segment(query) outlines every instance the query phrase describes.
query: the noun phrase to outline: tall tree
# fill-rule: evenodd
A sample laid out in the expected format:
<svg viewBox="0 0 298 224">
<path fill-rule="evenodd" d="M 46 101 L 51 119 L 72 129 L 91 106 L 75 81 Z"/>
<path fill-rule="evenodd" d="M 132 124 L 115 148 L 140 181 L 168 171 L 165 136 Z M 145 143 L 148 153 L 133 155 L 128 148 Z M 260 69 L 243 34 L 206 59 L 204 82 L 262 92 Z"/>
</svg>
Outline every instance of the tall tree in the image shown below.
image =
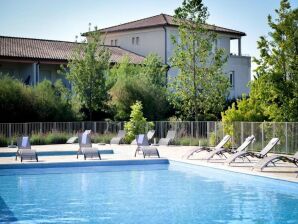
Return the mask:
<svg viewBox="0 0 298 224">
<path fill-rule="evenodd" d="M 277 14 L 276 19 L 272 20 L 272 16 L 268 15 L 268 24 L 272 31 L 268 35 L 269 37 L 262 36 L 258 42 L 258 48 L 260 52 L 260 58 L 254 58 L 254 61 L 257 65 L 256 72 L 258 77 L 252 86 L 257 89 L 255 96 L 251 97 L 257 97 L 263 105 L 264 113 L 270 120 L 279 121 L 298 121 L 298 9 L 291 9 L 291 6 L 288 0 L 281 0 L 280 4 L 280 8 L 275 10 Z"/>
<path fill-rule="evenodd" d="M 172 39 L 175 49 L 171 62 L 173 66 L 179 69 L 178 75 L 171 80 L 169 87 L 170 92 L 169 97 L 174 107 L 179 111 L 181 116 L 186 119 L 193 119 L 197 120 L 206 118 L 218 114 L 222 111 L 228 92 L 229 85 L 228 80 L 224 75 L 222 68 L 227 59 L 223 49 L 217 49 L 215 43 L 217 37 L 215 33 L 209 30 L 206 21 L 209 15 L 207 8 L 203 4 L 201 0 L 184 0 L 181 7 L 175 9 L 175 19 L 179 26 L 178 31 L 179 34 L 177 40 L 174 36 Z"/>
<path fill-rule="evenodd" d="M 137 65 L 131 64 L 128 58 L 124 57 L 120 63 L 116 65 L 110 70 L 108 83 L 109 87 L 110 101 L 109 103 L 115 114 L 114 119 L 119 120 L 125 120 L 129 119 L 129 115 L 131 110 L 131 106 L 137 101 L 141 101 L 144 106 L 144 113 L 147 118 L 151 120 L 157 120 L 164 119 L 169 109 L 169 105 L 166 98 L 166 89 L 165 85 L 166 75 L 166 68 L 162 63 L 160 58 L 155 55 L 148 55 L 142 65 Z"/>
<path fill-rule="evenodd" d="M 260 52 L 260 58 L 254 58 L 254 62 L 258 65 L 255 71 L 257 73 L 256 78 L 251 84 L 251 90 L 250 97 L 238 101 L 237 107 L 234 105 L 223 114 L 223 122 L 231 124 L 232 121 L 298 121 L 298 9 L 291 9 L 290 3 L 286 0 L 280 1 L 280 8 L 274 11 L 277 13 L 275 21 L 269 14 L 268 19 L 268 24 L 271 29 L 267 37 L 262 36 L 258 42 L 258 48 Z"/>
<path fill-rule="evenodd" d="M 89 111 L 89 119 L 92 120 L 92 113 L 95 111 L 102 111 L 105 109 L 105 105 L 107 101 L 106 74 L 109 67 L 110 52 L 107 48 L 103 47 L 103 41 L 100 36 L 98 32 L 90 32 L 88 38 L 88 42 L 84 41 L 78 45 L 73 54 L 67 65 L 67 69 L 63 70 L 66 74 L 67 78 L 71 83 L 74 91 L 74 93 L 81 103 L 81 106 Z"/>
</svg>

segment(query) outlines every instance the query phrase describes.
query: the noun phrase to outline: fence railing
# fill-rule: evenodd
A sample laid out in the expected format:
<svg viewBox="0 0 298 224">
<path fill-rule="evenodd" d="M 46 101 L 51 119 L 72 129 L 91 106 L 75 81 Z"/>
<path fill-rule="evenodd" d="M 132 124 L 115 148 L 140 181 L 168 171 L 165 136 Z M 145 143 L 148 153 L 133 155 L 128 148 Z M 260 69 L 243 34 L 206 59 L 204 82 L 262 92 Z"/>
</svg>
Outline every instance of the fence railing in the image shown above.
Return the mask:
<svg viewBox="0 0 298 224">
<path fill-rule="evenodd" d="M 291 154 L 296 152 L 298 149 L 298 122 L 234 122 L 232 128 L 232 143 L 234 147 L 239 146 L 247 136 L 252 135 L 256 136 L 256 141 L 251 145 L 249 149 L 259 151 L 269 142 L 271 138 L 276 137 L 280 138 L 280 144 L 274 148 L 274 152 Z M 115 134 L 124 127 L 125 122 L 85 121 L 81 122 L 44 122 L 22 123 L 0 123 L 0 135 L 10 138 L 23 135 L 44 134 L 54 132 L 61 132 L 75 135 L 77 133 L 86 129 L 90 129 L 95 133 L 100 135 L 111 134 Z M 208 121 L 155 121 L 154 124 L 155 134 L 155 138 L 159 139 L 166 136 L 168 130 L 176 130 L 177 136 L 174 144 L 181 145 L 213 145 L 216 143 L 226 134 L 222 122 Z"/>
</svg>

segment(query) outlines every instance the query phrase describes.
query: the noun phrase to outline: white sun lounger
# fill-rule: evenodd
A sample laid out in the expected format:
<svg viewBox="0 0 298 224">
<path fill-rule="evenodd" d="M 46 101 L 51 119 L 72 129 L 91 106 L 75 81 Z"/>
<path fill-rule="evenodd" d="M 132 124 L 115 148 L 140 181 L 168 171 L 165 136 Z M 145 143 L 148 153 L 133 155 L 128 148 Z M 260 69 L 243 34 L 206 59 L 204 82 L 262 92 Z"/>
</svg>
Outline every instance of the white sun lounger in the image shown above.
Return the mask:
<svg viewBox="0 0 298 224">
<path fill-rule="evenodd" d="M 15 159 L 16 161 L 18 156 L 19 158 L 20 156 L 21 162 L 26 159 L 31 160 L 36 160 L 38 163 L 38 156 L 36 151 L 31 149 L 30 140 L 28 136 L 23 136 L 17 140 L 18 150 L 17 150 Z"/>
<path fill-rule="evenodd" d="M 144 159 L 147 156 L 158 156 L 156 157 L 160 158 L 159 152 L 157 148 L 153 147 L 150 147 L 149 140 L 148 142 L 147 135 L 143 134 L 141 134 L 136 136 L 137 148 L 135 152 L 135 158 L 138 152 L 142 152 Z"/>
<path fill-rule="evenodd" d="M 66 144 L 71 144 L 75 143 L 78 139 L 78 137 L 76 136 L 72 136 L 74 137 L 70 137 L 67 141 Z"/>
<path fill-rule="evenodd" d="M 163 138 L 160 139 L 158 144 L 161 145 L 167 145 L 171 144 L 174 140 L 176 136 L 176 131 L 172 130 L 168 131 L 166 136 L 167 137 Z"/>
<path fill-rule="evenodd" d="M 97 148 L 93 148 L 92 146 L 90 133 L 92 132 L 87 130 L 82 134 L 80 134 L 78 138 L 79 142 L 79 149 L 77 153 L 77 159 L 80 154 L 84 155 L 84 157 L 85 161 L 89 156 L 89 158 L 98 157 L 101 161 L 101 156 L 99 151 Z"/>
<path fill-rule="evenodd" d="M 261 171 L 270 164 L 274 165 L 272 166 L 276 166 L 276 164 L 274 163 L 281 161 L 292 163 L 298 167 L 298 151 L 292 156 L 275 155 L 267 157 L 259 161 L 253 168 Z"/>
<path fill-rule="evenodd" d="M 253 152 L 241 151 L 236 153 L 231 156 L 226 160 L 225 165 L 229 165 L 234 162 L 238 159 L 242 159 L 243 162 L 245 158 L 248 162 L 251 162 L 248 157 L 251 157 L 261 159 L 267 156 L 268 153 L 278 144 L 279 140 L 278 138 L 272 138 L 269 142 L 259 153 Z"/>
<path fill-rule="evenodd" d="M 110 144 L 120 144 L 122 143 L 124 138 L 126 134 L 127 133 L 123 130 L 119 130 L 119 131 L 116 137 L 112 138 L 110 142 Z"/>
<path fill-rule="evenodd" d="M 230 135 L 226 135 L 215 147 L 204 147 L 204 146 L 193 149 L 186 153 L 183 157 L 184 158 L 189 159 L 189 157 L 193 156 L 195 154 L 200 152 L 205 151 L 209 152 L 213 150 L 223 148 L 226 143 L 231 139 L 231 136 Z"/>
<path fill-rule="evenodd" d="M 150 130 L 147 132 L 147 137 L 149 143 L 153 138 L 155 133 L 155 130 Z M 136 140 L 135 138 L 131 143 L 131 145 L 137 145 Z"/>
<path fill-rule="evenodd" d="M 207 161 L 209 161 L 216 155 L 222 158 L 223 157 L 228 158 L 225 155 L 225 153 L 233 154 L 238 152 L 246 150 L 246 149 L 255 139 L 256 138 L 252 135 L 248 137 L 247 137 L 243 143 L 235 150 L 232 150 L 224 148 L 214 149 L 216 150 L 211 151 L 207 157 Z"/>
</svg>

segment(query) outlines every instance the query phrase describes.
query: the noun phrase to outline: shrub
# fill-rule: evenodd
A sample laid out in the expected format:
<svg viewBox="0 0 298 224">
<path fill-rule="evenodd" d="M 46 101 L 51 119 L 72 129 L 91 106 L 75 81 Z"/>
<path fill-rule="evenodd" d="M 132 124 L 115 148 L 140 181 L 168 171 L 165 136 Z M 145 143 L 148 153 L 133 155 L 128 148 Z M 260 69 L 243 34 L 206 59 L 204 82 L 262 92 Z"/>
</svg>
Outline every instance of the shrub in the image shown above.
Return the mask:
<svg viewBox="0 0 298 224">
<path fill-rule="evenodd" d="M 66 142 L 71 136 L 71 135 L 66 133 L 52 132 L 54 133 L 50 133 L 45 136 L 45 140 L 46 144 L 62 144 L 66 143 Z"/>
<path fill-rule="evenodd" d="M 91 139 L 93 143 L 106 143 L 106 144 L 110 143 L 110 140 L 116 135 L 114 134 L 110 133 L 112 134 L 95 134 L 91 136 Z"/>
<path fill-rule="evenodd" d="M 124 128 L 126 132 L 125 140 L 123 140 L 127 143 L 130 143 L 135 137 L 136 135 L 140 134 L 145 133 L 149 130 L 153 128 L 154 126 L 153 122 L 147 122 L 147 120 L 148 119 L 144 118 L 142 110 L 143 109 L 142 104 L 142 103 L 138 101 L 133 105 L 131 107 L 132 110 L 130 116 L 130 121 L 125 124 L 124 127 Z"/>
<path fill-rule="evenodd" d="M 183 138 L 179 138 L 175 139 L 174 143 L 175 145 L 190 146 L 207 146 L 208 144 L 208 139 L 204 138 L 199 138 L 185 137 L 181 137 Z"/>
<path fill-rule="evenodd" d="M 1 135 L 0 136 L 0 147 L 4 147 L 8 146 L 8 140 L 5 136 Z"/>
<path fill-rule="evenodd" d="M 38 145 L 55 144 L 62 144 L 66 143 L 67 139 L 71 137 L 71 135 L 66 133 L 56 132 L 52 132 L 54 133 L 40 134 L 41 133 L 33 134 L 31 135 L 30 140 L 32 145 Z"/>
<path fill-rule="evenodd" d="M 71 102 L 70 104 L 69 93 L 70 91 L 65 88 L 61 82 L 57 82 L 57 86 L 53 86 L 51 82 L 47 81 L 43 81 L 36 86 L 25 86 L 22 82 L 7 75 L 0 74 L 0 122 L 14 122 L 37 121 L 72 121 L 78 118 L 77 110 L 73 109 Z"/>
<path fill-rule="evenodd" d="M 30 137 L 31 146 L 32 145 L 45 145 L 46 143 L 46 138 L 45 134 L 32 134 Z"/>
</svg>

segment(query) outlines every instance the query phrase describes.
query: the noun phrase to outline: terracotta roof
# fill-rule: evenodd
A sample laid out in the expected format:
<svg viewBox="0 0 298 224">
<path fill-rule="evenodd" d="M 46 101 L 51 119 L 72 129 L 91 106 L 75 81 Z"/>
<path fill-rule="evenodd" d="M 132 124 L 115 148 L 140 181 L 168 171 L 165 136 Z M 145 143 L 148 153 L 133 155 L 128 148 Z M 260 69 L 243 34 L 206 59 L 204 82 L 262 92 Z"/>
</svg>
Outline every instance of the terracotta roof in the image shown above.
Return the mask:
<svg viewBox="0 0 298 224">
<path fill-rule="evenodd" d="M 67 61 L 71 56 L 76 46 L 77 47 L 79 43 L 53 40 L 36 39 L 28 38 L 12 37 L 0 36 L 0 57 L 11 58 L 18 58 L 40 60 L 44 60 Z M 136 64 L 140 64 L 145 58 L 142 56 L 115 46 L 105 46 L 111 51 L 111 55 L 110 62 L 119 62 L 124 55 L 127 55 L 130 59 L 132 63 Z"/>
<path fill-rule="evenodd" d="M 164 26 L 173 26 L 177 27 L 179 25 L 175 22 L 174 21 L 174 17 L 169 15 L 163 14 L 159 14 L 161 15 L 158 15 L 142 19 L 122 24 L 105 28 L 98 30 L 101 32 L 118 32 L 131 30 L 148 28 Z M 207 25 L 208 26 L 207 28 L 211 30 L 213 30 L 220 33 L 227 33 L 240 36 L 244 36 L 247 35 L 243 32 L 230 29 L 213 25 Z M 83 36 L 87 36 L 85 35 L 89 32 L 83 34 Z"/>
</svg>

